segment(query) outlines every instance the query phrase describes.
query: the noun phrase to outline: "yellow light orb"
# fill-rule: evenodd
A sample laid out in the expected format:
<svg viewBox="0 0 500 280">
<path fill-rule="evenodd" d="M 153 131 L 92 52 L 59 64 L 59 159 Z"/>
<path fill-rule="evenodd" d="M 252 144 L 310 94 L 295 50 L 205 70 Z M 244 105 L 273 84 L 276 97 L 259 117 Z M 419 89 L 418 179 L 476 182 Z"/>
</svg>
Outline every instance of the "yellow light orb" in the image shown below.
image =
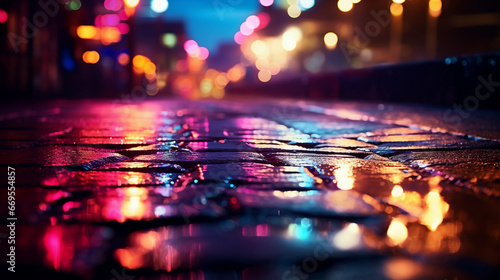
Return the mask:
<svg viewBox="0 0 500 280">
<path fill-rule="evenodd" d="M 390 7 L 390 11 L 393 16 L 398 16 L 402 15 L 403 11 L 403 6 L 401 4 L 393 3 L 392 3 Z"/>
<path fill-rule="evenodd" d="M 133 58 L 132 62 L 135 67 L 142 68 L 146 63 L 150 61 L 147 57 L 141 55 L 137 55 Z"/>
<path fill-rule="evenodd" d="M 268 70 L 271 74 L 272 75 L 276 75 L 280 72 L 281 68 L 277 63 L 271 63 L 268 68 Z"/>
<path fill-rule="evenodd" d="M 429 3 L 429 14 L 434 17 L 438 17 L 441 14 L 442 4 L 441 0 L 430 0 Z"/>
<path fill-rule="evenodd" d="M 252 52 L 257 56 L 265 56 L 268 54 L 268 50 L 266 45 L 263 41 L 259 40 L 257 40 L 252 43 L 251 48 Z"/>
<path fill-rule="evenodd" d="M 143 68 L 144 73 L 147 75 L 153 75 L 156 71 L 156 65 L 152 62 L 148 61 L 150 62 L 145 63 L 144 67 Z"/>
<path fill-rule="evenodd" d="M 337 4 L 338 7 L 340 11 L 344 12 L 348 12 L 349 11 L 353 8 L 353 4 L 351 0 L 339 0 Z"/>
<path fill-rule="evenodd" d="M 212 97 L 216 99 L 220 99 L 224 97 L 225 93 L 224 89 L 218 88 L 217 87 L 212 90 Z"/>
<path fill-rule="evenodd" d="M 324 40 L 325 46 L 329 49 L 334 49 L 336 46 L 338 42 L 338 36 L 333 32 L 329 32 L 324 35 Z"/>
<path fill-rule="evenodd" d="M 100 58 L 100 56 L 98 52 L 94 51 L 87 51 L 83 53 L 82 58 L 85 63 L 94 64 L 98 62 Z"/>
<path fill-rule="evenodd" d="M 389 226 L 387 231 L 387 235 L 394 246 L 402 244 L 408 237 L 408 231 L 406 226 L 404 222 L 398 218 L 394 218 Z"/>
<path fill-rule="evenodd" d="M 139 4 L 139 0 L 126 0 L 124 1 L 126 6 L 128 7 L 132 7 L 132 8 L 137 6 Z"/>
<path fill-rule="evenodd" d="M 80 25 L 82 26 L 78 26 L 76 31 L 78 36 L 79 37 L 83 39 L 92 39 L 96 37 L 97 35 L 97 29 L 95 26 L 87 25 Z"/>
<path fill-rule="evenodd" d="M 301 12 L 301 10 L 299 6 L 297 5 L 292 5 L 288 7 L 287 11 L 288 15 L 292 18 L 296 18 L 300 16 Z"/>
<path fill-rule="evenodd" d="M 262 82 L 268 82 L 271 78 L 272 77 L 271 73 L 267 70 L 263 70 L 259 71 L 258 75 L 258 79 Z"/>
<path fill-rule="evenodd" d="M 215 80 L 215 83 L 218 88 L 224 88 L 229 82 L 229 80 L 225 73 L 220 73 Z"/>
</svg>

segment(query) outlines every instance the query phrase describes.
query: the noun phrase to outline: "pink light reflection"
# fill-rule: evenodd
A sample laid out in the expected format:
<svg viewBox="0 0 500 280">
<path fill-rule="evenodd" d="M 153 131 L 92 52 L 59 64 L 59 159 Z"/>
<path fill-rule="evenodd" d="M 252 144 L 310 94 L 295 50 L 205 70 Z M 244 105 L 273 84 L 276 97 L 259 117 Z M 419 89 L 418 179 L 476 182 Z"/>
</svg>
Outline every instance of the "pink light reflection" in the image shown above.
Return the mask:
<svg viewBox="0 0 500 280">
<path fill-rule="evenodd" d="M 256 226 L 256 235 L 259 236 L 268 236 L 269 234 L 269 229 L 267 224 L 260 224 Z"/>
<path fill-rule="evenodd" d="M 60 270 L 61 256 L 61 229 L 58 227 L 54 228 L 50 228 L 45 235 L 43 241 L 45 248 L 47 252 L 46 261 L 50 263 L 52 267 L 56 270 Z"/>
</svg>

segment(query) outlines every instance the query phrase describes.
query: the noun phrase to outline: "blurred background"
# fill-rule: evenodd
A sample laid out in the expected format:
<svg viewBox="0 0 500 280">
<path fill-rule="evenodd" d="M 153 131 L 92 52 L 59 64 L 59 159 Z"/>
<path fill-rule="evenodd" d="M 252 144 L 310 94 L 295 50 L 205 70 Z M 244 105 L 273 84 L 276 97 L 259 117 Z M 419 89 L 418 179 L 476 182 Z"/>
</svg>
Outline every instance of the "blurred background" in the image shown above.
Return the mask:
<svg viewBox="0 0 500 280">
<path fill-rule="evenodd" d="M 275 83 L 281 84 L 353 68 L 365 68 L 387 64 L 426 61 L 437 59 L 445 64 L 462 63 L 458 56 L 500 51 L 500 1 L 434 0 L 101 0 L 2 0 L 0 6 L 0 62 L 3 73 L 0 77 L 0 90 L 3 97 L 9 99 L 40 98 L 118 98 L 124 94 L 146 97 L 182 96 L 191 99 L 219 99 L 234 92 L 244 92 Z M 487 65 L 494 67 L 496 62 L 492 59 Z"/>
</svg>

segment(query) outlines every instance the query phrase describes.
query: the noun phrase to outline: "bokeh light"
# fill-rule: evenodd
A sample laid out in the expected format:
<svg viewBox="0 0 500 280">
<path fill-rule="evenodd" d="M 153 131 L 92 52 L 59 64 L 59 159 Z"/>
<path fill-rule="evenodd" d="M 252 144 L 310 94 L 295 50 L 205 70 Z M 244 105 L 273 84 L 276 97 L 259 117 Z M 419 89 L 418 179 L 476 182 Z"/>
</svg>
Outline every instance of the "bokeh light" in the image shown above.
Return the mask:
<svg viewBox="0 0 500 280">
<path fill-rule="evenodd" d="M 260 23 L 258 28 L 264 28 L 268 25 L 270 21 L 270 17 L 268 13 L 264 12 L 262 12 L 257 15 L 257 16 L 259 19 L 259 23 Z"/>
<path fill-rule="evenodd" d="M 96 27 L 89 25 L 80 25 L 82 26 L 78 26 L 76 31 L 79 38 L 86 39 L 92 39 L 96 38 L 97 34 L 97 30 Z"/>
<path fill-rule="evenodd" d="M 240 31 L 243 35 L 247 36 L 251 35 L 254 31 L 254 29 L 253 29 L 249 26 L 247 22 L 243 22 L 245 23 L 242 23 L 240 27 Z"/>
<path fill-rule="evenodd" d="M 395 185 L 392 190 L 391 192 L 391 196 L 395 197 L 399 197 L 403 195 L 404 191 L 400 185 Z"/>
<path fill-rule="evenodd" d="M 258 79 L 262 82 L 268 82 L 271 78 L 272 77 L 271 73 L 267 70 L 260 70 L 258 74 Z"/>
<path fill-rule="evenodd" d="M 287 11 L 288 15 L 292 18 L 296 18 L 300 16 L 301 12 L 301 10 L 299 6 L 295 4 L 288 7 Z"/>
<path fill-rule="evenodd" d="M 221 73 L 216 77 L 215 82 L 216 86 L 220 88 L 224 88 L 229 82 L 229 80 L 225 73 Z"/>
<path fill-rule="evenodd" d="M 269 64 L 268 69 L 271 74 L 272 75 L 276 75 L 280 72 L 281 68 L 277 63 L 273 62 Z"/>
<path fill-rule="evenodd" d="M 309 9 L 313 7 L 315 4 L 315 0 L 300 0 L 299 3 L 301 7 L 305 9 Z"/>
<path fill-rule="evenodd" d="M 117 60 L 119 64 L 124 66 L 128 64 L 130 61 L 130 56 L 126 53 L 120 53 L 117 58 Z"/>
<path fill-rule="evenodd" d="M 83 53 L 82 58 L 85 63 L 94 64 L 98 62 L 100 58 L 100 56 L 98 52 L 94 51 L 87 51 Z"/>
<path fill-rule="evenodd" d="M 101 43 L 105 45 L 109 45 L 110 44 L 119 42 L 121 39 L 121 35 L 120 30 L 116 27 L 104 27 L 99 31 L 101 31 L 100 35 Z"/>
<path fill-rule="evenodd" d="M 348 12 L 349 11 L 353 8 L 353 4 L 351 0 L 339 0 L 337 4 L 338 7 L 340 11 L 344 12 Z"/>
<path fill-rule="evenodd" d="M 105 0 L 104 5 L 105 8 L 112 11 L 119 11 L 122 7 L 122 0 Z"/>
<path fill-rule="evenodd" d="M 211 79 L 207 78 L 205 78 L 201 80 L 200 85 L 200 90 L 202 94 L 202 97 L 208 97 L 213 88 L 213 84 Z"/>
<path fill-rule="evenodd" d="M 405 0 L 393 0 L 393 2 L 397 4 L 401 4 L 405 2 Z"/>
<path fill-rule="evenodd" d="M 274 0 L 259 0 L 260 4 L 265 7 L 269 7 L 270 6 L 274 3 Z"/>
<path fill-rule="evenodd" d="M 149 61 L 144 64 L 143 70 L 146 75 L 153 75 L 156 71 L 156 65 L 150 61 Z"/>
<path fill-rule="evenodd" d="M 390 7 L 390 11 L 393 16 L 398 16 L 402 15 L 403 11 L 403 6 L 401 4 L 395 3 L 391 3 Z"/>
<path fill-rule="evenodd" d="M 245 36 L 239 31 L 234 35 L 234 39 L 236 43 L 241 45 L 244 41 Z"/>
<path fill-rule="evenodd" d="M 257 40 L 253 42 L 251 46 L 251 50 L 255 53 L 254 54 L 258 56 L 258 57 L 265 56 L 268 54 L 266 45 L 263 41 L 259 40 Z"/>
<path fill-rule="evenodd" d="M 399 245 L 405 241 L 408 237 L 408 231 L 406 226 L 403 220 L 398 218 L 394 218 L 388 228 L 387 233 L 388 238 L 390 239 L 391 245 L 395 246 Z"/>
<path fill-rule="evenodd" d="M 294 50 L 297 46 L 297 42 L 302 39 L 302 31 L 297 27 L 289 27 L 285 32 L 282 37 L 282 45 L 285 50 L 290 51 Z"/>
<path fill-rule="evenodd" d="M 197 57 L 201 60 L 206 60 L 208 58 L 209 54 L 209 53 L 208 49 L 204 47 L 200 47 L 198 50 L 199 50 L 198 53 Z"/>
<path fill-rule="evenodd" d="M 117 26 L 120 21 L 120 19 L 118 15 L 116 14 L 105 14 L 100 17 L 100 21 L 102 26 Z"/>
<path fill-rule="evenodd" d="M 334 49 L 336 46 L 338 42 L 338 36 L 333 32 L 329 32 L 325 34 L 324 39 L 325 46 L 329 49 Z"/>
<path fill-rule="evenodd" d="M 82 5 L 80 0 L 72 0 L 65 3 L 65 8 L 70 11 L 75 11 L 81 8 L 81 4 Z"/>
<path fill-rule="evenodd" d="M 115 27 L 119 30 L 120 34 L 127 34 L 129 32 L 130 28 L 128 24 L 126 23 L 120 23 Z"/>
<path fill-rule="evenodd" d="M 139 0 L 124 0 L 127 7 L 134 8 L 139 4 Z"/>
<path fill-rule="evenodd" d="M 441 0 L 430 0 L 429 3 L 429 14 L 433 17 L 437 17 L 441 14 L 442 4 Z"/>
<path fill-rule="evenodd" d="M 142 68 L 149 60 L 147 57 L 141 55 L 137 55 L 133 58 L 132 62 L 134 66 L 138 68 Z"/>
<path fill-rule="evenodd" d="M 5 23 L 7 21 L 8 17 L 8 15 L 6 11 L 1 9 L 0 10 L 0 23 Z"/>
<path fill-rule="evenodd" d="M 156 12 L 157 13 L 161 13 L 165 12 L 168 8 L 169 4 L 168 0 L 152 0 L 151 3 L 151 7 L 152 11 Z"/>
<path fill-rule="evenodd" d="M 162 41 L 163 45 L 168 46 L 166 47 L 173 48 L 177 43 L 177 37 L 175 34 L 171 33 L 167 33 L 162 36 Z"/>
<path fill-rule="evenodd" d="M 335 246 L 342 250 L 348 250 L 353 248 L 357 246 L 361 243 L 361 233 L 360 229 L 358 225 L 354 223 L 349 223 L 346 227 L 341 230 L 335 235 L 333 239 L 333 244 L 334 242 Z"/>
<path fill-rule="evenodd" d="M 199 47 L 197 43 L 193 40 L 187 40 L 184 44 L 184 48 L 187 53 L 192 56 L 196 56 L 199 52 Z"/>
<path fill-rule="evenodd" d="M 255 29 L 259 27 L 260 23 L 260 22 L 259 18 L 255 15 L 250 15 L 246 20 L 247 25 L 252 29 Z"/>
<path fill-rule="evenodd" d="M 236 82 L 242 79 L 244 76 L 246 72 L 245 68 L 242 65 L 238 64 L 237 64 L 228 71 L 228 79 L 232 82 Z"/>
</svg>

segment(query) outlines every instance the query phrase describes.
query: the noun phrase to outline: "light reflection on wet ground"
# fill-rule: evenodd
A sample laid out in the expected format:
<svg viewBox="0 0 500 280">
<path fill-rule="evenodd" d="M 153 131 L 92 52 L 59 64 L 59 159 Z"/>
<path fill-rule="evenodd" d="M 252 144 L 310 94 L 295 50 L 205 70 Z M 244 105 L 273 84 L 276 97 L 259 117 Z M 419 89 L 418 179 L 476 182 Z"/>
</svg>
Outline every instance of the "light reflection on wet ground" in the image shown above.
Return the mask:
<svg viewBox="0 0 500 280">
<path fill-rule="evenodd" d="M 20 270 L 36 270 L 50 279 L 111 279 L 123 274 L 150 279 L 492 279 L 500 272 L 500 226 L 499 179 L 500 145 L 498 141 L 469 137 L 465 127 L 462 134 L 421 129 L 424 118 L 415 113 L 418 125 L 405 127 L 409 113 L 405 110 L 403 120 L 382 118 L 367 105 L 357 110 L 350 105 L 324 110 L 307 103 L 278 103 L 274 104 L 226 102 L 185 103 L 178 101 L 148 102 L 136 105 L 89 102 L 48 104 L 48 110 L 34 111 L 0 123 L 2 140 L 0 165 L 15 167 L 17 172 L 18 230 L 18 259 Z"/>
</svg>

